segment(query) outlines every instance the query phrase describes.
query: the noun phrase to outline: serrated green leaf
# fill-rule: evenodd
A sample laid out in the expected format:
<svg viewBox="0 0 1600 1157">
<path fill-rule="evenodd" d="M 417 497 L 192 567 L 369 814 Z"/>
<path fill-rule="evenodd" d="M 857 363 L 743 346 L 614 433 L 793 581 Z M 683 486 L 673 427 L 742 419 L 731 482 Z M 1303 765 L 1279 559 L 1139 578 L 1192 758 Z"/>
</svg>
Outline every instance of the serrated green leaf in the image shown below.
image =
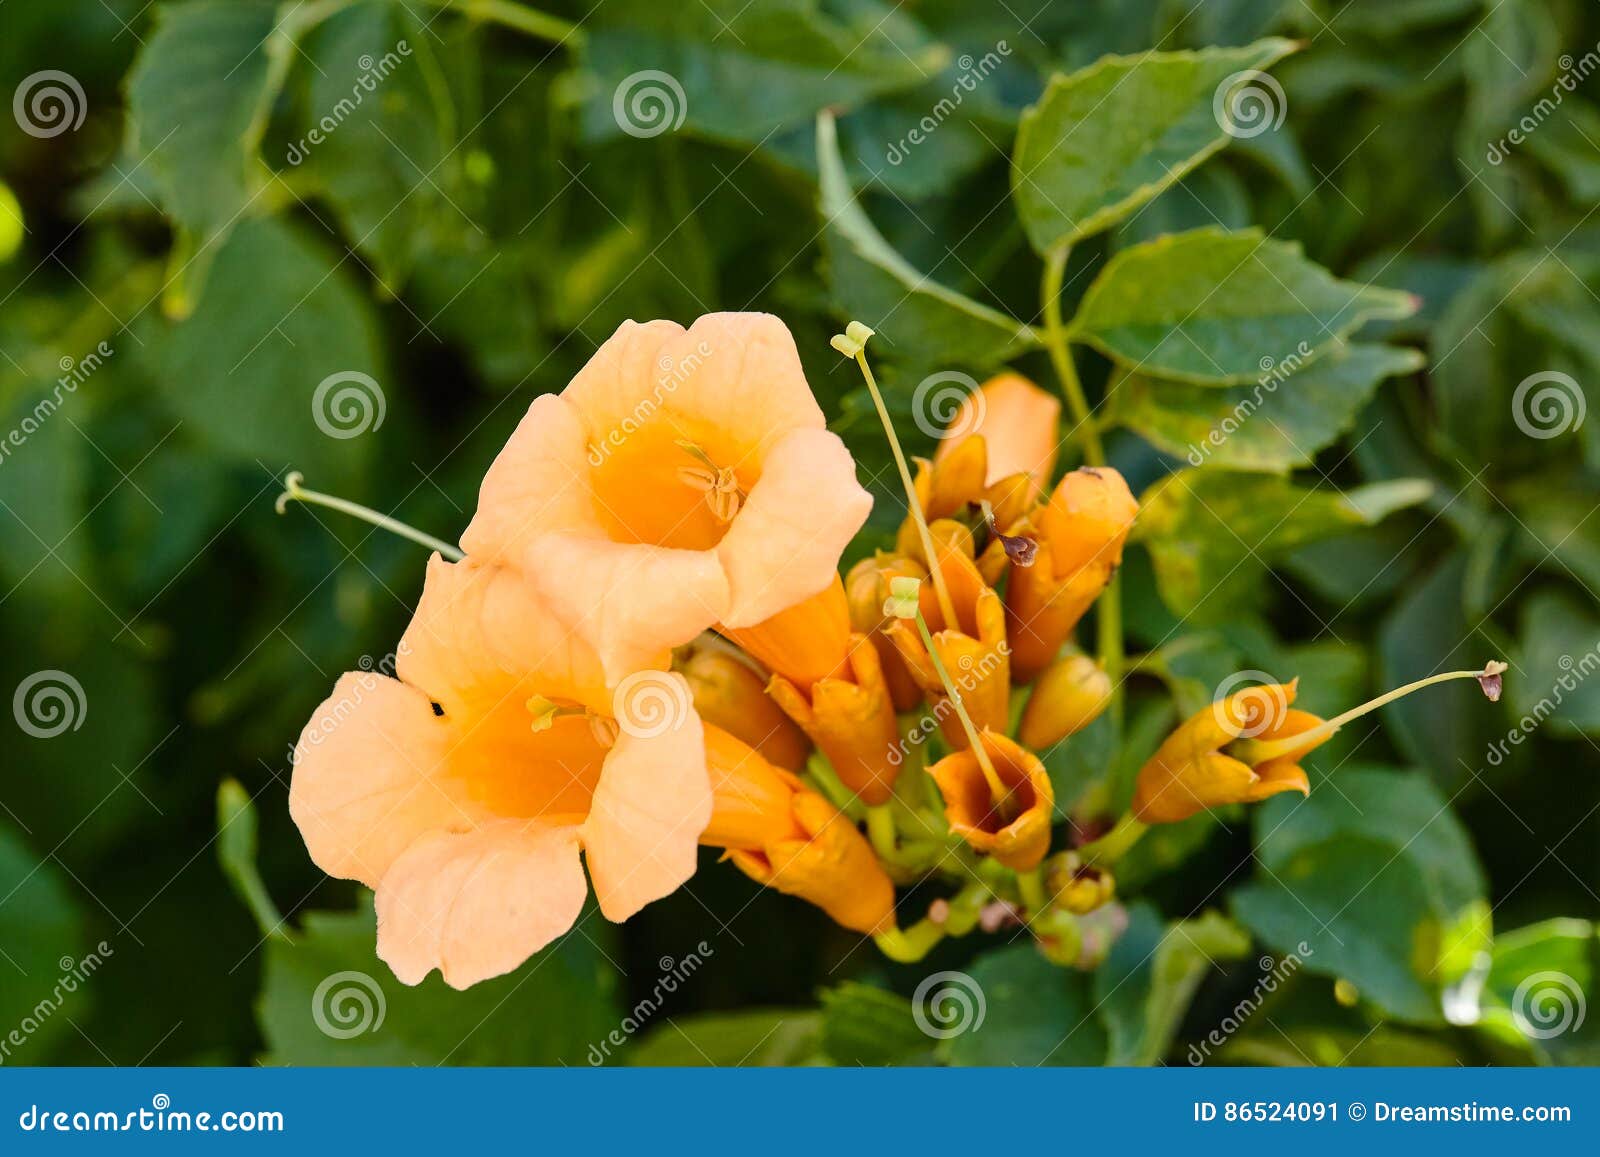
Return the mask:
<svg viewBox="0 0 1600 1157">
<path fill-rule="evenodd" d="M 1033 248 L 1044 254 L 1099 232 L 1121 220 L 1193 169 L 1230 141 L 1228 116 L 1217 112 L 1251 77 L 1295 49 L 1293 41 L 1269 38 L 1245 48 L 1149 53 L 1126 57 L 1109 56 L 1071 75 L 1055 75 L 1038 103 L 1022 114 L 1013 159 L 1011 188 Z M 1281 105 L 1266 114 L 1276 117 Z"/>
<path fill-rule="evenodd" d="M 1416 479 L 1378 483 L 1343 492 L 1326 489 L 1304 489 L 1282 476 L 1236 473 L 1213 469 L 1183 469 L 1156 483 L 1142 496 L 1134 536 L 1149 548 L 1163 598 L 1175 613 L 1193 615 L 1199 623 L 1248 610 L 1260 600 L 1259 583 L 1268 566 L 1287 550 L 1357 527 L 1376 523 L 1394 511 L 1423 501 L 1432 491 L 1431 484 Z"/>
<path fill-rule="evenodd" d="M 1141 372 L 1208 385 L 1235 385 L 1257 379 L 1264 357 L 1278 363 L 1295 356 L 1305 363 L 1371 318 L 1408 316 L 1417 306 L 1411 295 L 1339 280 L 1305 258 L 1299 245 L 1267 239 L 1258 229 L 1231 232 L 1210 228 L 1156 239 L 1115 255 L 1088 289 L 1068 330 L 1071 339 L 1089 342 L 1113 358 Z"/>
<path fill-rule="evenodd" d="M 156 30 L 146 42 L 127 81 L 129 153 L 140 159 L 159 187 L 164 208 L 178 226 L 178 240 L 168 261 L 174 276 L 166 291 L 166 308 L 170 316 L 185 317 L 194 308 L 221 243 L 242 217 L 259 206 L 258 195 L 266 185 L 266 171 L 256 153 L 272 106 L 285 77 L 302 21 L 288 19 L 278 28 L 272 5 L 204 0 L 199 3 L 158 7 Z"/>
<path fill-rule="evenodd" d="M 911 1002 L 902 996 L 870 985 L 847 982 L 821 992 L 823 1049 L 834 1063 L 846 1066 L 872 1066 L 931 1063 L 934 1040 L 918 1027 Z"/>
<path fill-rule="evenodd" d="M 1371 344 L 1356 344 L 1329 352 L 1304 367 L 1280 376 L 1281 367 L 1267 367 L 1254 386 L 1212 389 L 1130 373 L 1118 383 L 1112 397 L 1111 416 L 1170 454 L 1184 458 L 1193 466 L 1208 465 L 1246 470 L 1279 472 L 1311 464 L 1316 454 L 1347 430 L 1382 379 L 1416 371 L 1425 361 L 1416 350 Z"/>
<path fill-rule="evenodd" d="M 934 282 L 916 270 L 886 242 L 858 204 L 846 180 L 833 117 L 825 112 L 817 118 L 817 147 L 820 176 L 820 209 L 826 223 L 824 241 L 833 288 L 843 312 L 878 330 L 878 342 L 924 364 L 992 366 L 1037 346 L 1038 338 L 1031 327 Z"/>
</svg>

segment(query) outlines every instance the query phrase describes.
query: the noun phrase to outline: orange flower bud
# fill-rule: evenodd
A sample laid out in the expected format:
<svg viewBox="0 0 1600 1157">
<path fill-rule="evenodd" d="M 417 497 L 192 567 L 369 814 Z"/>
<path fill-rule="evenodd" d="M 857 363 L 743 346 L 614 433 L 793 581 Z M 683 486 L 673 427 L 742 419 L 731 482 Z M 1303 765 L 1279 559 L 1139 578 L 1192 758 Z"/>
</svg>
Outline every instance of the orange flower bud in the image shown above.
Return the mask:
<svg viewBox="0 0 1600 1157">
<path fill-rule="evenodd" d="M 842 582 L 836 574 L 830 585 L 817 594 L 762 622 L 740 629 L 718 628 L 719 632 L 744 649 L 775 673 L 806 689 L 819 679 L 838 674 L 845 668 L 851 633 L 849 609 Z"/>
<path fill-rule="evenodd" d="M 691 690 L 696 710 L 705 723 L 716 725 L 758 750 L 766 760 L 791 771 L 801 771 L 812 746 L 805 735 L 765 692 L 765 679 L 746 661 L 718 645 L 696 646 L 678 665 Z"/>
<path fill-rule="evenodd" d="M 1287 684 L 1249 687 L 1226 697 L 1190 717 L 1171 734 L 1138 773 L 1132 810 L 1136 819 L 1146 824 L 1179 822 L 1207 808 L 1233 803 L 1256 802 L 1289 790 L 1309 794 L 1309 780 L 1297 761 L 1329 736 L 1325 735 L 1255 764 L 1224 752 L 1224 748 L 1238 740 L 1282 741 L 1321 725 L 1321 718 L 1292 708 L 1298 681 Z"/>
<path fill-rule="evenodd" d="M 1080 652 L 1070 651 L 1047 668 L 1036 682 L 1020 720 L 1018 738 L 1024 746 L 1034 750 L 1042 750 L 1079 731 L 1098 718 L 1111 702 L 1114 688 L 1111 678 L 1096 662 Z"/>
<path fill-rule="evenodd" d="M 1008 789 L 1008 796 L 997 804 L 975 753 L 969 749 L 952 753 L 928 769 L 944 797 L 949 826 L 978 852 L 990 854 L 1003 865 L 1022 872 L 1038 865 L 1048 851 L 1054 802 L 1053 789 L 1046 771 L 1039 758 L 1004 735 L 984 730 L 981 739 L 1002 785 Z"/>
<path fill-rule="evenodd" d="M 767 686 L 769 694 L 826 755 L 841 780 L 865 802 L 874 806 L 887 800 L 898 772 L 898 726 L 877 652 L 864 635 L 851 635 L 846 670 L 837 676 L 818 679 L 807 692 L 781 675 L 775 675 Z"/>
<path fill-rule="evenodd" d="M 895 711 L 910 711 L 921 699 L 921 690 L 911 677 L 893 644 L 883 632 L 888 619 L 882 607 L 889 596 L 889 583 L 896 577 L 925 578 L 927 570 L 912 558 L 880 551 L 872 558 L 864 558 L 852 567 L 845 582 L 851 627 L 855 632 L 867 636 L 878 654 L 882 671 Z"/>
<path fill-rule="evenodd" d="M 980 436 L 986 444 L 987 466 L 984 484 L 990 487 L 1009 476 L 1024 475 L 1029 479 L 1028 500 L 1035 498 L 1047 487 L 1054 468 L 1058 446 L 1060 400 L 1019 374 L 1007 372 L 991 378 L 963 401 L 938 447 L 934 460 L 936 466 L 950 459 L 961 448 Z"/>
<path fill-rule="evenodd" d="M 868 934 L 893 924 L 894 887 L 862 834 L 849 819 L 792 774 L 767 764 L 756 751 L 714 726 L 706 726 L 706 749 L 713 790 L 713 819 L 701 839 L 702 844 L 726 848 L 731 861 L 754 880 L 817 905 L 842 926 Z"/>
<path fill-rule="evenodd" d="M 1108 467 L 1083 467 L 1066 475 L 1033 520 L 1040 546 L 1033 566 L 1012 569 L 1006 599 L 1012 660 L 1018 682 L 1029 682 L 1054 660 L 1059 649 L 1109 581 L 1121 559 L 1123 546 L 1139 508 L 1120 473 Z"/>
</svg>

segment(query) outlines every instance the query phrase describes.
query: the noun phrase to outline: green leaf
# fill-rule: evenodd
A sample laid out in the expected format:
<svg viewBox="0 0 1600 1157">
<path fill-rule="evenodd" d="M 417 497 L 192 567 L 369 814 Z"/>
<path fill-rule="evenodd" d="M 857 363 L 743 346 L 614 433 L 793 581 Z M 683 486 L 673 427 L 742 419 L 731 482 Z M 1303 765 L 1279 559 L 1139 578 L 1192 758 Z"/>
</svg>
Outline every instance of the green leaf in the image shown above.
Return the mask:
<svg viewBox="0 0 1600 1157">
<path fill-rule="evenodd" d="M 1114 359 L 1142 372 L 1210 385 L 1236 385 L 1257 379 L 1264 357 L 1279 363 L 1293 357 L 1305 362 L 1370 319 L 1406 317 L 1418 306 L 1409 294 L 1342 281 L 1305 258 L 1299 245 L 1268 239 L 1257 229 L 1234 232 L 1208 228 L 1160 238 L 1121 252 L 1107 264 L 1086 293 L 1068 330 L 1071 339 L 1089 342 Z"/>
<path fill-rule="evenodd" d="M 1553 919 L 1518 929 L 1495 938 L 1490 968 L 1481 995 L 1480 1024 L 1494 1033 L 1526 1041 L 1540 1059 L 1559 1064 L 1592 1065 L 1600 1061 L 1600 1026 L 1589 1004 L 1600 976 L 1600 939 L 1592 922 L 1576 919 Z"/>
<path fill-rule="evenodd" d="M 1220 166 L 1207 166 L 1194 171 L 1182 180 L 1170 186 L 1131 217 L 1117 225 L 1111 233 L 1111 246 L 1116 250 L 1132 247 L 1160 236 L 1212 225 L 1233 229 L 1249 227 L 1252 217 L 1250 194 L 1243 181 L 1230 169 Z"/>
<path fill-rule="evenodd" d="M 402 986 L 374 954 L 376 923 L 370 904 L 353 913 L 309 913 L 294 943 L 269 940 L 257 1017 L 269 1047 L 268 1063 L 292 1065 L 478 1065 L 599 1064 L 608 1058 L 601 1048 L 619 1028 L 616 975 L 601 949 L 591 939 L 598 927 L 576 931 L 509 974 L 459 992 L 449 988 L 435 972 L 417 987 Z"/>
<path fill-rule="evenodd" d="M 372 455 L 375 436 L 392 403 L 382 384 L 377 330 L 369 303 L 325 254 L 291 225 L 273 218 L 242 222 L 219 253 L 207 293 L 193 316 L 169 330 L 160 355 L 160 385 L 190 434 L 201 436 L 220 454 L 258 470 L 280 472 L 291 467 L 305 471 L 311 484 L 337 488 L 360 479 Z M 356 378 L 322 384 L 339 374 L 363 374 L 376 388 Z"/>
<path fill-rule="evenodd" d="M 1460 915 L 1483 903 L 1487 886 L 1465 830 L 1431 782 L 1416 773 L 1344 768 L 1331 783 L 1317 784 L 1306 800 L 1273 799 L 1256 810 L 1257 855 L 1263 874 L 1233 895 L 1233 912 L 1263 941 L 1281 953 L 1297 953 L 1307 970 L 1349 981 L 1367 999 L 1399 1019 L 1422 1023 L 1441 1022 L 1440 991 L 1451 978 L 1441 968 L 1446 930 L 1456 926 Z"/>
<path fill-rule="evenodd" d="M 1416 371 L 1425 361 L 1418 351 L 1382 345 L 1355 344 L 1329 352 L 1302 368 L 1267 365 L 1253 386 L 1218 389 L 1130 374 L 1118 383 L 1112 397 L 1111 417 L 1169 453 L 1185 458 L 1191 466 L 1210 465 L 1246 470 L 1278 472 L 1312 464 L 1315 455 L 1352 426 L 1356 416 L 1383 379 Z"/>
<path fill-rule="evenodd" d="M 732 1013 L 709 1013 L 675 1018 L 658 1027 L 624 1055 L 631 1066 L 690 1067 L 769 1067 L 815 1063 L 821 1055 L 821 1014 L 809 1009 L 759 1009 Z"/>
<path fill-rule="evenodd" d="M 918 1027 L 911 1002 L 900 995 L 866 984 L 846 982 L 821 993 L 823 1047 L 829 1058 L 839 1065 L 877 1066 L 903 1064 L 929 1064 L 934 1041 Z"/>
<path fill-rule="evenodd" d="M 1090 978 L 1081 972 L 1057 967 L 1045 959 L 1031 943 L 1023 942 L 985 954 L 974 963 L 969 974 L 949 973 L 927 996 L 936 1002 L 943 991 L 952 1015 L 933 1022 L 950 1035 L 940 1043 L 949 1062 L 957 1066 L 1014 1065 L 1078 1065 L 1103 1063 L 1107 1048 L 1107 1032 L 1096 1018 Z"/>
<path fill-rule="evenodd" d="M 2 1059 L 7 1064 L 39 1064 L 47 1057 L 52 1043 L 64 1034 L 71 1035 L 71 1020 L 83 1018 L 89 999 L 79 975 L 77 955 L 84 940 L 82 915 L 65 879 L 54 864 L 31 853 L 8 824 L 0 823 L 0 944 L 0 965 L 6 982 L 0 986 L 0 1017 L 9 1034 Z M 92 955 L 97 969 L 100 956 L 110 954 L 99 950 Z"/>
<path fill-rule="evenodd" d="M 175 274 L 165 293 L 167 313 L 181 318 L 193 310 L 221 242 L 245 213 L 263 210 L 257 198 L 267 184 L 266 171 L 256 154 L 272 105 L 283 83 L 303 16 L 276 28 L 274 9 L 269 5 L 203 0 L 199 3 L 159 6 L 155 30 L 145 44 L 127 82 L 129 110 L 129 152 L 140 159 L 160 189 L 163 205 L 178 227 L 178 238 L 168 262 Z"/>
<path fill-rule="evenodd" d="M 1204 161 L 1231 140 L 1225 107 L 1252 78 L 1247 74 L 1266 68 L 1295 49 L 1294 42 L 1274 37 L 1243 48 L 1109 56 L 1073 74 L 1054 76 L 1040 100 L 1022 115 L 1013 157 L 1011 188 L 1033 248 L 1042 254 L 1091 236 L 1123 219 Z M 1272 118 L 1282 116 L 1281 92 L 1274 83 L 1266 93 Z"/>
<path fill-rule="evenodd" d="M 257 866 L 258 816 L 253 802 L 244 788 L 237 780 L 229 778 L 222 781 L 217 791 L 217 856 L 224 875 L 235 893 L 251 912 L 263 937 L 290 940 L 282 918 L 262 880 Z"/>
<path fill-rule="evenodd" d="M 857 105 L 872 96 L 918 86 L 944 67 L 950 58 L 949 48 L 931 40 L 913 19 L 878 2 L 824 5 L 815 0 L 709 0 L 689 6 L 663 5 L 653 0 L 610 0 L 590 13 L 583 55 L 589 99 L 584 109 L 583 128 L 595 140 L 621 135 L 652 136 L 683 126 L 720 140 L 759 144 L 782 129 L 806 123 L 824 107 Z"/>
<path fill-rule="evenodd" d="M 1589 681 L 1600 665 L 1600 618 L 1589 605 L 1563 591 L 1541 590 L 1530 596 L 1521 608 L 1521 654 L 1515 677 L 1507 686 L 1508 697 L 1521 719 L 1514 731 L 1520 744 L 1538 727 L 1547 723 L 1554 733 L 1565 735 L 1600 734 L 1600 680 Z"/>
<path fill-rule="evenodd" d="M 388 292 L 397 293 L 420 254 L 426 230 L 439 218 L 453 224 L 462 221 L 461 192 L 449 193 L 453 183 L 454 113 L 426 32 L 417 30 L 407 10 L 390 0 L 364 0 L 331 16 L 307 41 L 304 51 L 311 73 L 306 114 L 286 159 L 293 165 L 309 164 L 359 249 L 371 255 Z"/>
<path fill-rule="evenodd" d="M 1029 326 L 934 282 L 916 270 L 886 242 L 858 204 L 844 174 L 833 116 L 825 113 L 817 117 L 817 148 L 820 177 L 820 209 L 825 221 L 824 245 L 832 284 L 842 312 L 879 330 L 878 341 L 920 364 L 996 365 L 1040 344 L 1037 335 Z"/>
<path fill-rule="evenodd" d="M 1261 579 L 1274 560 L 1290 549 L 1357 527 L 1377 523 L 1392 512 L 1421 502 L 1431 493 L 1431 485 L 1415 479 L 1378 483 L 1343 492 L 1327 489 L 1304 489 L 1282 476 L 1187 469 L 1167 476 L 1144 493 L 1134 535 L 1149 548 L 1163 599 L 1175 613 L 1196 615 L 1196 621 L 1213 621 L 1259 604 Z"/>
<path fill-rule="evenodd" d="M 1145 902 L 1130 907 L 1128 927 L 1094 977 L 1095 1001 L 1109 1034 L 1108 1065 L 1152 1065 L 1158 1063 L 1168 1051 L 1196 989 L 1208 972 L 1219 968 L 1219 961 L 1241 958 L 1249 949 L 1249 936 L 1215 911 L 1163 926 L 1157 911 Z"/>
</svg>

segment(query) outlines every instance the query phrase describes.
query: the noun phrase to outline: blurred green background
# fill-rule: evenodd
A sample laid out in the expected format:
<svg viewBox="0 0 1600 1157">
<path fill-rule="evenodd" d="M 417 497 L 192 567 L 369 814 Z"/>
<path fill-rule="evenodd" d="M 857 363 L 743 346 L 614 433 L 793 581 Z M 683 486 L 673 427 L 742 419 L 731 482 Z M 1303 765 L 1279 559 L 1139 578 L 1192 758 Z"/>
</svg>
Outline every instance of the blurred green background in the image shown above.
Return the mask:
<svg viewBox="0 0 1600 1157">
<path fill-rule="evenodd" d="M 0 776 L 0 1039 L 5 1063 L 592 1063 L 594 1047 L 648 1001 L 607 1061 L 1082 1063 L 1183 1058 L 1304 941 L 1312 951 L 1209 1060 L 1263 1063 L 1596 1061 L 1594 1014 L 1549 1037 L 1529 1029 L 1527 980 L 1554 972 L 1586 1006 L 1600 909 L 1600 681 L 1560 683 L 1600 663 L 1600 414 L 1583 419 L 1600 367 L 1600 11 L 1581 0 L 924 0 L 629 0 L 517 3 L 6 0 L 0 13 L 0 311 L 0 691 L 10 698 Z M 1094 975 L 1053 970 L 1022 944 L 974 937 L 913 968 L 894 968 L 811 910 L 716 867 L 619 929 L 596 919 L 520 972 L 465 993 L 400 987 L 374 958 L 367 900 L 313 869 L 285 810 L 291 744 L 340 671 L 379 663 L 400 636 L 423 576 L 419 549 L 316 509 L 272 509 L 285 470 L 450 539 L 466 524 L 483 471 L 534 394 L 559 389 L 620 321 L 763 308 L 790 324 L 823 407 L 870 472 L 886 455 L 855 374 L 826 344 L 849 315 L 877 325 L 882 374 L 899 414 L 932 369 L 984 376 L 1007 352 L 944 323 L 915 278 L 888 301 L 855 219 L 819 209 L 816 114 L 837 112 L 843 177 L 887 244 L 933 282 L 1033 324 L 1041 270 L 1010 202 L 1010 154 L 1019 116 L 1054 74 L 1115 54 L 1244 44 L 1272 32 L 1306 42 L 1279 66 L 1282 124 L 1245 138 L 1074 257 L 1067 292 L 1077 294 L 1110 254 L 1166 231 L 1257 224 L 1339 274 L 1420 294 L 1421 312 L 1360 335 L 1421 348 L 1429 365 L 1360 391 L 1306 460 L 1223 478 L 1218 512 L 1174 530 L 1167 548 L 1222 541 L 1258 574 L 1229 606 L 1177 605 L 1140 545 L 1124 568 L 1130 646 L 1162 645 L 1169 686 L 1139 686 L 1124 752 L 1097 751 L 1093 734 L 1052 756 L 1063 806 L 1097 798 L 1172 726 L 1171 689 L 1199 696 L 1237 668 L 1299 676 L 1310 708 L 1331 712 L 1396 682 L 1502 655 L 1513 663 L 1498 707 L 1455 687 L 1410 700 L 1316 754 L 1313 801 L 1181 824 L 1146 844 L 1121 883 L 1140 899 L 1118 952 Z M 1432 497 L 1367 529 L 1276 536 L 1290 466 L 1300 486 L 1427 478 Z M 1109 452 L 1138 491 L 1180 465 L 1193 429 L 1117 395 Z M 938 968 L 969 970 L 988 994 L 983 1030 L 933 1043 L 909 1018 L 919 981 Z M 310 1014 L 324 981 L 349 970 L 371 977 L 386 1007 L 381 1029 L 342 1038 Z M 1534 434 L 1519 385 L 1539 373 L 1565 391 Z M 636 76 L 666 73 L 665 111 L 627 103 Z M 367 392 L 339 411 L 318 390 L 333 374 Z M 891 534 L 900 500 L 884 491 L 870 531 Z M 1084 357 L 1091 395 L 1105 396 L 1107 364 Z M 693 974 L 663 994 L 659 978 L 693 955 Z M 1013 363 L 1049 383 L 1048 361 L 1032 350 Z M 257 865 L 269 900 L 245 905 Z"/>
</svg>

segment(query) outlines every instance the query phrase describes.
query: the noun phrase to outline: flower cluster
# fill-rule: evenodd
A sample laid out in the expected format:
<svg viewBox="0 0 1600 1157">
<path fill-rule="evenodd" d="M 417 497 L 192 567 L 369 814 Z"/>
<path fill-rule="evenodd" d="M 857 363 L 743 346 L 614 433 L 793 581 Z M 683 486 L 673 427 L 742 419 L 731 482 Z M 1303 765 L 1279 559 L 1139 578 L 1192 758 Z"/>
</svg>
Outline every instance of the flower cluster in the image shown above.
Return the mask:
<svg viewBox="0 0 1600 1157">
<path fill-rule="evenodd" d="M 506 972 L 574 926 L 592 890 L 603 916 L 619 922 L 684 884 L 709 846 L 758 883 L 810 902 L 898 959 L 916 958 L 944 936 L 1022 922 L 1056 960 L 1089 964 L 1105 943 L 1089 922 L 1114 897 L 1113 862 L 1148 825 L 1309 786 L 1298 760 L 1355 713 L 1328 722 L 1290 708 L 1295 685 L 1245 689 L 1187 720 L 1139 772 L 1130 812 L 1101 840 L 1052 852 L 1059 810 L 1042 755 L 1114 706 L 1121 672 L 1077 649 L 1074 633 L 1112 582 L 1139 506 L 1121 474 L 1100 464 L 1054 473 L 1061 432 L 1057 400 L 1016 373 L 994 377 L 969 398 L 930 462 L 905 460 L 865 357 L 866 328 L 853 325 L 834 345 L 859 362 L 901 470 L 909 512 L 894 542 L 839 574 L 840 560 L 872 507 L 848 450 L 826 427 L 787 328 L 768 314 L 719 314 L 684 329 L 667 321 L 622 325 L 561 393 L 538 397 L 487 474 L 460 552 L 439 542 L 392 674 L 347 673 L 305 727 L 295 753 L 290 810 L 318 866 L 376 889 L 378 953 L 407 984 L 436 969 L 457 988 Z M 896 921 L 896 886 L 932 875 L 958 886 L 908 927 Z"/>
</svg>

